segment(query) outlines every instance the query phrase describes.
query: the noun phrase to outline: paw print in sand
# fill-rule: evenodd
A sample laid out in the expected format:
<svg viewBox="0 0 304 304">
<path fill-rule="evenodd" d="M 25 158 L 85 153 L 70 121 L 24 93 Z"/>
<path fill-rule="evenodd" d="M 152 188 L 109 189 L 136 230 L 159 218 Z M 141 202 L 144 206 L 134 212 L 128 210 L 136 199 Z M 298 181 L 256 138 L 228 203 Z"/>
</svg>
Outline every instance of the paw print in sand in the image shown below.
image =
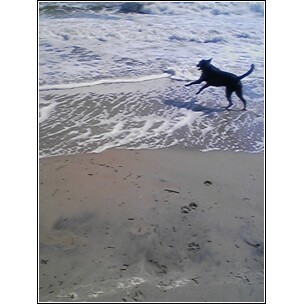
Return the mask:
<svg viewBox="0 0 304 304">
<path fill-rule="evenodd" d="M 184 213 L 188 213 L 192 210 L 195 210 L 198 206 L 196 203 L 192 202 L 187 206 L 182 206 L 181 208 L 181 212 Z"/>
<path fill-rule="evenodd" d="M 200 245 L 198 243 L 192 242 L 188 244 L 188 250 L 192 251 L 196 251 L 200 250 Z"/>
</svg>

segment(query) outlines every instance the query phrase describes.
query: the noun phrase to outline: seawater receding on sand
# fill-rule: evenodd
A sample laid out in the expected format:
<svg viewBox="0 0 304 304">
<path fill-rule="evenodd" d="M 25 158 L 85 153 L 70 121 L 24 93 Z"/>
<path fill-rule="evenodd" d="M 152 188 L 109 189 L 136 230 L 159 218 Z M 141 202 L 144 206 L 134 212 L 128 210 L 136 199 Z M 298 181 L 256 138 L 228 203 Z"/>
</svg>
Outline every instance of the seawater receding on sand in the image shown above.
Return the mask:
<svg viewBox="0 0 304 304">
<path fill-rule="evenodd" d="M 86 297 L 93 299 L 97 298 L 104 295 L 112 295 L 117 294 L 119 290 L 127 290 L 135 288 L 140 285 L 148 281 L 143 278 L 134 276 L 134 277 L 125 278 L 117 282 L 116 280 L 111 280 L 103 282 L 98 286 L 95 284 L 91 284 L 81 285 L 77 287 L 73 290 L 65 291 L 60 292 L 55 298 L 66 298 L 72 300 L 82 300 L 82 301 L 86 299 Z M 79 295 L 82 294 L 82 296 Z"/>
<path fill-rule="evenodd" d="M 162 289 L 164 290 L 168 290 L 177 288 L 182 287 L 186 285 L 190 282 L 191 282 L 191 280 L 184 278 L 186 279 L 179 279 L 169 283 L 170 284 L 167 284 L 161 283 L 157 285 L 157 287 Z"/>
<path fill-rule="evenodd" d="M 89 297 L 94 297 L 95 299 L 99 295 L 107 293 L 111 290 L 111 293 L 116 293 L 115 289 L 121 289 L 125 290 L 134 288 L 144 283 L 151 283 L 156 280 L 153 279 L 155 278 L 145 279 L 142 277 L 137 277 L 133 276 L 135 277 L 130 277 L 117 282 L 117 286 L 106 290 L 102 289 L 98 291 L 93 291 L 91 288 L 92 292 L 92 293 L 89 294 Z M 169 284 L 162 281 L 158 283 L 155 283 L 156 287 L 157 287 L 164 290 L 168 290 L 177 288 L 182 287 L 188 284 L 188 283 L 192 281 L 186 278 L 174 280 L 170 280 Z"/>
<path fill-rule="evenodd" d="M 111 295 L 118 294 L 119 290 L 123 290 L 127 291 L 136 288 L 140 285 L 146 283 L 153 285 L 160 289 L 165 291 L 186 286 L 191 280 L 186 278 L 174 280 L 171 279 L 167 282 L 155 280 L 157 279 L 153 277 L 146 279 L 142 277 L 133 276 L 128 278 L 122 279 L 117 282 L 112 280 L 104 282 L 99 287 L 94 284 L 81 285 L 73 290 L 66 291 L 62 291 L 55 297 L 58 298 L 74 300 L 83 300 L 87 297 L 91 299 L 95 299 L 101 296 L 107 295 Z M 82 296 L 79 295 L 82 294 Z"/>
<path fill-rule="evenodd" d="M 83 153 L 100 153 L 111 148 L 142 149 L 158 149 L 174 146 L 184 148 L 197 149 L 202 151 L 223 150 L 254 152 L 262 152 L 264 145 L 263 96 L 251 103 L 247 112 L 239 111 L 237 101 L 232 111 L 225 111 L 220 107 L 226 104 L 220 90 L 203 92 L 205 94 L 197 98 L 193 98 L 191 90 L 186 90 L 183 83 L 164 78 L 163 80 L 155 80 L 134 84 L 113 84 L 93 86 L 89 88 L 81 88 L 59 91 L 41 91 L 40 96 L 40 101 L 39 149 L 40 157 L 45 157 Z"/>
<path fill-rule="evenodd" d="M 133 288 L 135 286 L 142 284 L 146 282 L 146 280 L 141 277 L 131 277 L 119 282 L 118 281 L 117 288 L 122 289 L 126 289 Z"/>
</svg>

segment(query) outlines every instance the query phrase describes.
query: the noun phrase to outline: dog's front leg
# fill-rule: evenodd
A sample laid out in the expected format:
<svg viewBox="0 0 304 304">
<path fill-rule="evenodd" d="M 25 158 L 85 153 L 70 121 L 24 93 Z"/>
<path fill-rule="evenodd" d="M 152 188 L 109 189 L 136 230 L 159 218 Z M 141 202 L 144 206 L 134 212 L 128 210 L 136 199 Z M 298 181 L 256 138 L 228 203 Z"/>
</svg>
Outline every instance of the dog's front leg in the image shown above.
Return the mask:
<svg viewBox="0 0 304 304">
<path fill-rule="evenodd" d="M 189 86 L 195 84 L 199 84 L 203 82 L 205 80 L 203 74 L 202 74 L 200 78 L 197 80 L 185 85 L 185 86 Z"/>
<path fill-rule="evenodd" d="M 199 88 L 201 89 L 195 94 L 198 95 L 200 93 L 206 88 L 210 86 L 207 82 L 203 87 Z"/>
</svg>

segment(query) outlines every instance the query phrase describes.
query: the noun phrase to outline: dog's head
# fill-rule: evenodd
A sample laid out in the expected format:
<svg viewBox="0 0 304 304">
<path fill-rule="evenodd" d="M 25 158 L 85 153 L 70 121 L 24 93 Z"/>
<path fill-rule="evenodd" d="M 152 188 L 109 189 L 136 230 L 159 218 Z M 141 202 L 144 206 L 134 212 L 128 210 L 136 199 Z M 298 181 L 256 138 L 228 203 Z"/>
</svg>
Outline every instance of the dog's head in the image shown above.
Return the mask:
<svg viewBox="0 0 304 304">
<path fill-rule="evenodd" d="M 198 70 L 205 70 L 203 69 L 210 65 L 212 58 L 208 59 L 210 60 L 205 60 L 203 59 L 197 64 Z"/>
</svg>

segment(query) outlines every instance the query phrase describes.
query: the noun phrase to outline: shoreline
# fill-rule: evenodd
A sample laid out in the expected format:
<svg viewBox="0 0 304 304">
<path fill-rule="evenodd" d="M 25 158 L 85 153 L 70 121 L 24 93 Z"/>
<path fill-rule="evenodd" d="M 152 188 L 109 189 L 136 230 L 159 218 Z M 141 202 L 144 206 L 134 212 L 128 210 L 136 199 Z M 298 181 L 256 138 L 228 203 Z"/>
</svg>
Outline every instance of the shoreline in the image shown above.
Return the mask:
<svg viewBox="0 0 304 304">
<path fill-rule="evenodd" d="M 38 156 L 39 161 L 41 160 L 60 157 L 72 157 L 86 155 L 97 155 L 105 152 L 109 150 L 120 150 L 124 151 L 124 150 L 136 152 L 137 151 L 146 151 L 167 150 L 172 150 L 189 151 L 187 152 L 195 151 L 201 153 L 227 153 L 244 154 L 248 154 L 259 155 L 264 156 L 265 152 L 264 150 L 262 151 L 250 151 L 228 150 L 223 150 L 219 149 L 209 150 L 198 150 L 197 148 L 193 147 L 189 147 L 169 146 L 171 147 L 151 148 L 136 148 L 118 147 L 114 147 L 108 148 L 100 152 L 89 152 L 70 154 L 65 154 L 42 156 Z"/>
<path fill-rule="evenodd" d="M 41 301 L 234 301 L 263 301 L 264 297 L 264 153 L 254 153 L 227 151 L 202 152 L 194 150 L 166 148 L 151 150 L 110 149 L 98 154 L 93 153 L 39 158 L 40 175 L 39 184 L 39 297 Z"/>
</svg>

